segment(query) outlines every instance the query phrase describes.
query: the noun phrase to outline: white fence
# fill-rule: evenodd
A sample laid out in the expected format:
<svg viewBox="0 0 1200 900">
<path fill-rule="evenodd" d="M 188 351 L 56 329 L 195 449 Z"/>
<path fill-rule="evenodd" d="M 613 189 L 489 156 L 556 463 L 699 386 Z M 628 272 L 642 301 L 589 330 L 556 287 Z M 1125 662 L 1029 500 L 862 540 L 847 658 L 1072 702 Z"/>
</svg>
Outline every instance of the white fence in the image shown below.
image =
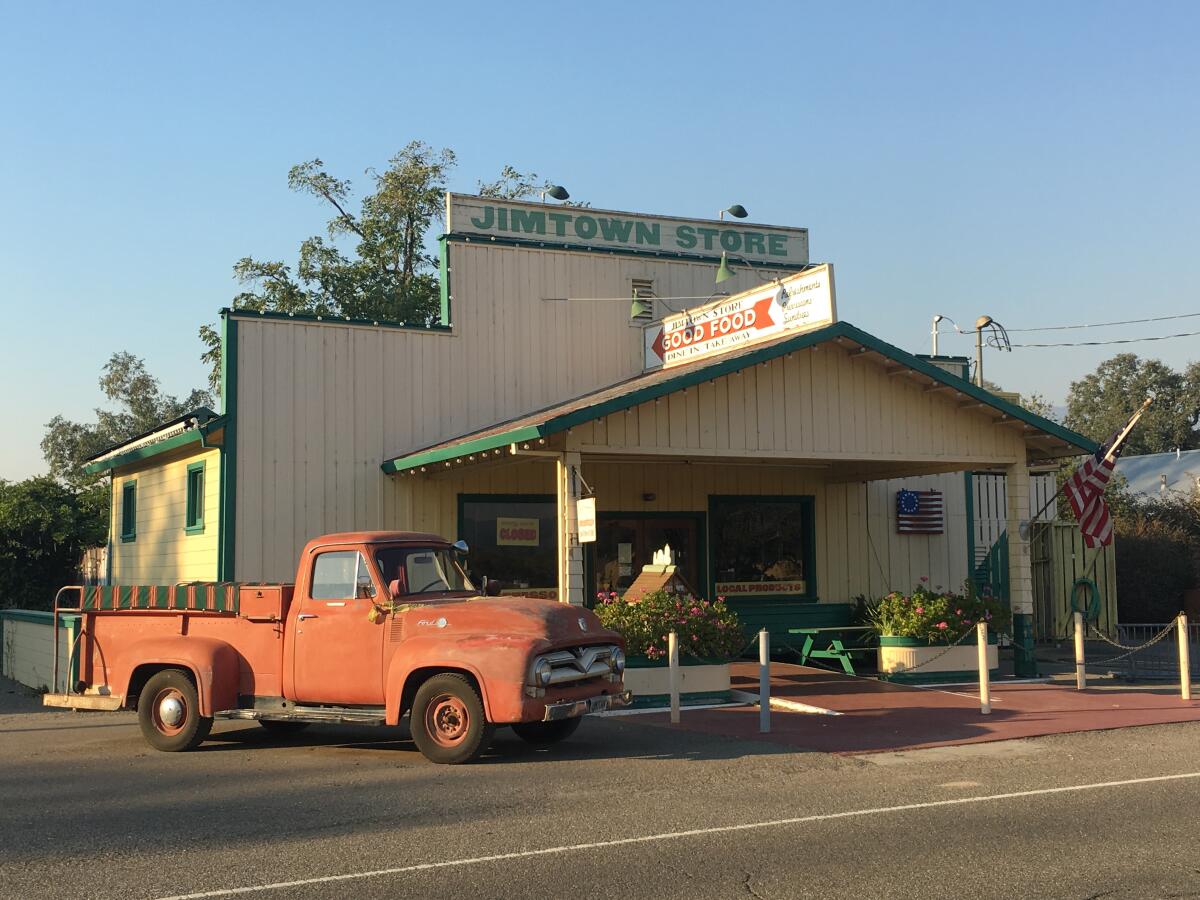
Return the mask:
<svg viewBox="0 0 1200 900">
<path fill-rule="evenodd" d="M 25 610 L 0 610 L 0 674 L 39 691 L 52 687 L 54 664 L 53 618 L 51 613 Z M 67 686 L 68 656 L 76 617 L 61 616 L 59 627 L 59 683 L 54 689 L 61 691 Z"/>
</svg>

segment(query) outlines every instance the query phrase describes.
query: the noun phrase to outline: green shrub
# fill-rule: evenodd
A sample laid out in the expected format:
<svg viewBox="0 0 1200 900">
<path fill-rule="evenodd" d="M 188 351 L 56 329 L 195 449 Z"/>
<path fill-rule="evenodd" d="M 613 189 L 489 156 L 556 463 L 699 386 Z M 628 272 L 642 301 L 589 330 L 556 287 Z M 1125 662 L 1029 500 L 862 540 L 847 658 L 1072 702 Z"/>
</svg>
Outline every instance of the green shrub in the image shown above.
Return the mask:
<svg viewBox="0 0 1200 900">
<path fill-rule="evenodd" d="M 1009 632 L 1011 618 L 1007 603 L 993 596 L 988 586 L 979 592 L 968 580 L 963 593 L 945 592 L 938 586 L 935 590 L 928 587 L 928 579 L 923 577 L 920 584 L 909 594 L 892 592 L 869 607 L 868 618 L 879 635 L 912 638 L 953 643 L 984 620 L 994 632 Z"/>
<path fill-rule="evenodd" d="M 605 626 L 620 633 L 625 639 L 627 655 L 644 656 L 650 659 L 664 659 L 668 652 L 668 634 L 673 628 L 677 633 L 681 658 L 687 656 L 720 660 L 731 659 L 745 647 L 746 639 L 736 613 L 729 609 L 721 596 L 714 602 L 696 599 L 689 595 L 682 596 L 658 590 L 633 599 L 620 598 L 615 592 L 598 594 L 595 612 Z"/>
</svg>

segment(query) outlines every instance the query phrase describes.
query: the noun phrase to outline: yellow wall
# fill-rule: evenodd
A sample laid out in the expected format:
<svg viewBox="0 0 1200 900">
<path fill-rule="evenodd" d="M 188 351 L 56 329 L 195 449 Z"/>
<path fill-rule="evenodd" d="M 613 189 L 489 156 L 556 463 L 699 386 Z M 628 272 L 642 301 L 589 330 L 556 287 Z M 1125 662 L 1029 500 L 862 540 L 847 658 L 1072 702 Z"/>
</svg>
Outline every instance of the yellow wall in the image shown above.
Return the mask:
<svg viewBox="0 0 1200 900">
<path fill-rule="evenodd" d="M 888 481 L 829 483 L 823 469 L 768 462 L 736 464 L 683 463 L 677 460 L 612 462 L 591 461 L 584 457 L 581 473 L 597 494 L 597 512 L 708 512 L 709 495 L 809 495 L 814 498 L 815 566 L 820 602 L 850 603 L 856 596 L 880 597 L 894 589 L 909 590 L 925 575 L 933 584 L 958 589 L 967 575 L 967 528 L 963 473 Z M 551 460 L 526 460 L 491 466 L 464 467 L 432 478 L 407 477 L 399 480 L 405 509 L 412 509 L 411 528 L 458 537 L 458 494 L 554 494 L 554 466 Z M 945 500 L 945 533 L 941 535 L 900 535 L 895 532 L 895 491 L 903 487 L 916 490 L 941 489 Z M 654 501 L 642 500 L 645 494 L 654 494 Z"/>
<path fill-rule="evenodd" d="M 219 468 L 220 450 L 210 449 L 162 460 L 154 457 L 143 464 L 123 468 L 113 476 L 111 523 L 111 581 L 116 584 L 169 584 L 184 581 L 217 580 L 220 472 Z M 185 532 L 187 470 L 189 463 L 205 462 L 203 532 L 190 534 Z M 127 542 L 121 539 L 123 486 L 131 479 L 137 482 L 136 538 Z"/>
</svg>

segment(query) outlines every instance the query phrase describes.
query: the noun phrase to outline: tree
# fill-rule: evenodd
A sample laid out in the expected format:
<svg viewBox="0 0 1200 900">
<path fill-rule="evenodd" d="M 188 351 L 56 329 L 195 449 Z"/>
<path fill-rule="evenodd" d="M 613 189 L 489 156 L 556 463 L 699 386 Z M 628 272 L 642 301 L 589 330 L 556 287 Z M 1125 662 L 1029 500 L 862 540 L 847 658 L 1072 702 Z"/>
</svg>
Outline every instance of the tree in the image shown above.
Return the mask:
<svg viewBox="0 0 1200 900">
<path fill-rule="evenodd" d="M 245 289 L 234 297 L 232 306 L 239 309 L 316 314 L 428 325 L 437 322 L 441 307 L 436 258 L 427 250 L 429 228 L 443 219 L 446 182 L 456 163 L 455 153 L 446 147 L 438 151 L 421 141 L 413 141 L 391 158 L 385 171 L 367 170 L 374 190 L 360 200 L 358 213 L 352 211 L 352 182 L 329 175 L 319 158 L 293 166 L 288 175 L 289 189 L 318 198 L 333 211 L 324 236 L 311 236 L 300 245 L 295 271 L 282 261 L 262 261 L 246 256 L 234 265 L 234 277 Z M 480 195 L 505 199 L 523 199 L 534 195 L 551 184 L 506 164 L 495 182 L 477 182 Z M 198 335 L 206 348 L 201 358 L 209 367 L 209 384 L 215 395 L 220 389 L 220 337 L 214 325 L 203 325 Z M 345 241 L 355 242 L 349 255 L 342 249 Z"/>
<path fill-rule="evenodd" d="M 1123 451 L 1127 455 L 1152 453 L 1200 447 L 1200 435 L 1195 428 L 1200 418 L 1200 363 L 1193 363 L 1181 374 L 1158 360 L 1144 360 L 1133 354 L 1120 354 L 1100 363 L 1095 372 L 1072 384 L 1068 393 L 1065 425 L 1097 441 L 1103 441 L 1120 429 L 1147 396 L 1154 400 L 1129 437 Z"/>
<path fill-rule="evenodd" d="M 82 490 L 71 489 L 49 476 L 40 476 L 16 483 L 0 480 L 0 606 L 50 610 L 57 588 L 72 582 L 84 550 L 104 543 L 107 534 L 108 490 L 99 484 Z"/>
<path fill-rule="evenodd" d="M 118 352 L 113 354 L 103 368 L 99 384 L 106 398 L 118 404 L 116 410 L 96 409 L 96 423 L 77 423 L 57 414 L 48 424 L 41 446 L 52 476 L 75 488 L 94 483 L 99 477 L 84 475 L 83 464 L 86 459 L 110 446 L 127 440 L 194 409 L 212 404 L 212 396 L 205 390 L 194 390 L 182 400 L 162 392 L 159 381 L 147 371 L 143 360 L 127 352 Z"/>
</svg>

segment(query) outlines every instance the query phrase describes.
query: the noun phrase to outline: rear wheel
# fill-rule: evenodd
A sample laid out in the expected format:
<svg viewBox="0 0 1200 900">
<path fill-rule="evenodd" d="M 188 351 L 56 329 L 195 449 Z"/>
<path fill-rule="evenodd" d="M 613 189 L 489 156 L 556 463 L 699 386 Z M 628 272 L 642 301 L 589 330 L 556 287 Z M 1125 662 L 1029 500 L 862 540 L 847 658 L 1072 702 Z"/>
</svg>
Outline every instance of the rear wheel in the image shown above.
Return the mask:
<svg viewBox="0 0 1200 900">
<path fill-rule="evenodd" d="M 286 737 L 297 733 L 307 728 L 312 723 L 296 721 L 274 720 L 269 720 L 259 719 L 259 725 L 272 735 L 276 735 L 280 737 Z"/>
<path fill-rule="evenodd" d="M 429 678 L 416 692 L 410 717 L 410 730 L 418 749 L 431 761 L 442 764 L 457 764 L 471 761 L 488 748 L 495 727 L 486 721 L 483 704 L 477 691 L 466 677 L 453 673 L 446 673 Z"/>
<path fill-rule="evenodd" d="M 161 751 L 173 752 L 193 749 L 207 737 L 213 722 L 213 718 L 201 716 L 197 690 L 188 674 L 178 669 L 167 669 L 157 673 L 149 679 L 139 695 L 138 706 L 139 723 L 144 737 L 151 746 Z"/>
<path fill-rule="evenodd" d="M 539 746 L 547 746 L 569 738 L 578 728 L 582 721 L 582 717 L 570 718 L 547 722 L 538 722 L 518 723 L 511 726 L 518 737 L 531 744 Z"/>
</svg>

